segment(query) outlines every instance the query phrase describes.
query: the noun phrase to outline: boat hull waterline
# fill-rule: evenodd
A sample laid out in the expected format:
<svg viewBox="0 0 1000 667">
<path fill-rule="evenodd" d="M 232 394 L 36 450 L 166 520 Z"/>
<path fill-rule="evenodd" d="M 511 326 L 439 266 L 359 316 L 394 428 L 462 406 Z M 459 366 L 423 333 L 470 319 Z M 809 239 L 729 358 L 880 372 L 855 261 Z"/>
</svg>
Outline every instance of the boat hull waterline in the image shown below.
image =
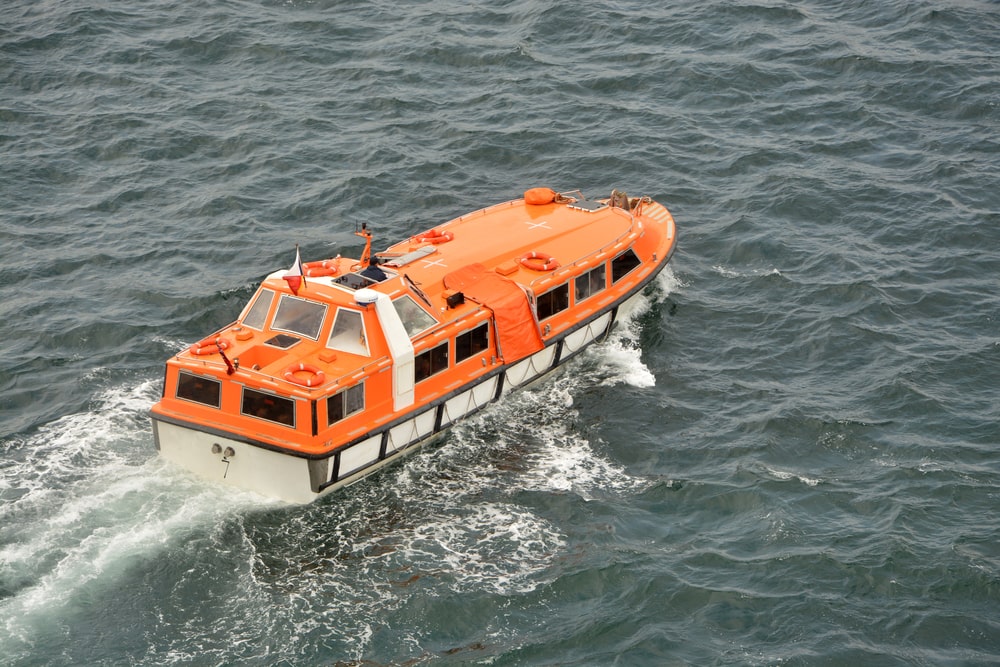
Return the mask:
<svg viewBox="0 0 1000 667">
<path fill-rule="evenodd" d="M 357 233 L 367 241 L 361 259 L 336 258 L 302 264 L 297 253 L 293 268 L 268 275 L 236 321 L 177 354 L 167 362 L 163 396 L 150 410 L 156 446 L 162 457 L 203 478 L 292 503 L 306 503 L 355 482 L 443 435 L 452 425 L 555 370 L 589 346 L 606 338 L 616 323 L 666 265 L 676 245 L 675 221 L 664 206 L 646 197 L 630 199 L 614 191 L 609 199 L 587 200 L 581 193 L 563 194 L 537 187 L 518 199 L 469 213 L 370 256 L 371 234 L 365 227 Z"/>
</svg>

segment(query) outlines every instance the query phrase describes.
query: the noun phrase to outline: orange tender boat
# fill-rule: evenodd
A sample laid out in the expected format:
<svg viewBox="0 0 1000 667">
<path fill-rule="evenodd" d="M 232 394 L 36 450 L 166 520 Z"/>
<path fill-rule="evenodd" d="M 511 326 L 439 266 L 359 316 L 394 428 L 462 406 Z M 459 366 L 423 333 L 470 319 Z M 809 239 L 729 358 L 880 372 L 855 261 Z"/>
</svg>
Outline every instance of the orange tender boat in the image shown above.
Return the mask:
<svg viewBox="0 0 1000 667">
<path fill-rule="evenodd" d="M 588 200 L 579 192 L 560 194 L 537 187 L 519 199 L 472 212 L 370 256 L 372 234 L 362 227 L 365 249 L 361 259 L 336 258 L 302 265 L 297 254 L 293 269 L 269 274 L 236 321 L 167 360 L 162 398 L 150 409 L 156 445 L 162 456 L 202 477 L 294 503 L 304 503 L 358 480 L 443 433 L 450 425 L 551 371 L 610 332 L 623 305 L 642 291 L 666 264 L 675 247 L 675 224 L 667 208 L 647 197 L 631 199 L 615 191 L 609 199 Z"/>
</svg>

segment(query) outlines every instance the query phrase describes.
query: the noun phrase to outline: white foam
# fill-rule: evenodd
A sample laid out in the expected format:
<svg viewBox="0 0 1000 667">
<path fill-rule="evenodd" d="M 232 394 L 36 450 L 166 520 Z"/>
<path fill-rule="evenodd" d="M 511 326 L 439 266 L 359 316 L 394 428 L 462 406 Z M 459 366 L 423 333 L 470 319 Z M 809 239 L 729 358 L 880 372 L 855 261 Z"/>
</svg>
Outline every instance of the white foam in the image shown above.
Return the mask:
<svg viewBox="0 0 1000 667">
<path fill-rule="evenodd" d="M 684 286 L 668 265 L 657 277 L 650 289 L 625 304 L 619 314 L 618 324 L 607 341 L 589 350 L 590 354 L 598 356 L 599 362 L 597 373 L 601 380 L 602 385 L 626 384 L 640 388 L 649 388 L 655 386 L 655 377 L 642 360 L 640 342 L 643 316 L 655 306 L 663 302 L 667 296 Z"/>
<path fill-rule="evenodd" d="M 764 468 L 768 474 L 777 479 L 782 481 L 793 480 L 793 479 L 809 486 L 817 486 L 822 480 L 819 478 L 814 478 L 792 472 L 779 470 L 765 466 Z"/>
<path fill-rule="evenodd" d="M 618 384 L 626 384 L 639 388 L 650 388 L 655 386 L 656 382 L 655 376 L 641 358 L 641 352 L 637 344 L 625 336 L 620 336 L 608 340 L 601 351 L 601 366 L 599 373 L 604 377 L 602 384 L 612 386 Z"/>
<path fill-rule="evenodd" d="M 0 601 L 0 654 L 14 655 L 30 642 L 36 628 L 95 580 L 117 577 L 134 559 L 151 554 L 222 512 L 262 502 L 259 497 L 205 486 L 169 467 L 156 457 L 146 412 L 158 393 L 158 381 L 147 381 L 131 386 L 112 387 L 96 398 L 93 410 L 63 417 L 16 441 L 9 442 L 10 452 L 0 473 L 0 487 L 16 499 L 0 504 L 0 574 L 16 588 L 14 594 Z"/>
<path fill-rule="evenodd" d="M 499 594 L 532 591 L 538 583 L 532 576 L 549 567 L 551 558 L 565 546 L 565 539 L 555 525 L 525 509 L 503 502 L 485 502 L 460 506 L 450 506 L 395 537 L 399 544 L 392 556 L 392 561 L 403 561 L 408 571 L 439 579 L 455 591 L 476 590 L 490 590 Z"/>
<path fill-rule="evenodd" d="M 516 416 L 517 421 L 509 423 L 510 434 L 508 440 L 530 440 L 520 448 L 522 471 L 517 480 L 519 488 L 547 492 L 572 492 L 587 500 L 603 495 L 632 493 L 644 485 L 644 481 L 629 475 L 624 469 L 596 452 L 591 443 L 572 426 L 579 421 L 578 411 L 570 406 L 573 402 L 563 399 L 588 381 L 583 377 L 568 373 L 519 396 L 500 414 Z"/>
<path fill-rule="evenodd" d="M 774 267 L 767 269 L 752 269 L 746 272 L 742 272 L 719 265 L 715 265 L 711 268 L 724 277 L 729 278 L 751 278 L 765 276 L 782 276 L 780 270 Z"/>
<path fill-rule="evenodd" d="M 742 277 L 741 274 L 731 269 L 729 269 L 720 265 L 715 265 L 711 268 L 724 277 L 731 278 L 735 278 Z"/>
<path fill-rule="evenodd" d="M 551 524 L 528 509 L 505 502 L 474 500 L 468 496 L 414 497 L 405 492 L 397 498 L 392 484 L 365 483 L 352 487 L 351 495 L 334 504 L 324 503 L 282 512 L 281 522 L 269 522 L 248 534 L 252 519 L 237 517 L 226 526 L 226 549 L 240 566 L 233 574 L 236 584 L 225 604 L 215 608 L 211 625 L 188 622 L 168 632 L 170 646 L 158 648 L 156 658 L 169 654 L 183 655 L 197 646 L 201 661 L 232 662 L 236 645 L 267 633 L 269 655 L 294 661 L 303 638 L 341 646 L 346 658 L 361 660 L 387 616 L 404 608 L 417 596 L 436 596 L 448 592 L 488 591 L 506 595 L 535 589 L 555 554 L 565 550 L 565 540 Z M 195 586 L 205 572 L 191 572 L 178 586 Z M 225 635 L 218 628 L 232 628 Z"/>
<path fill-rule="evenodd" d="M 152 338 L 153 342 L 162 346 L 166 350 L 174 352 L 178 352 L 190 346 L 193 342 L 189 341 L 185 341 L 180 339 L 167 337 L 157 335 Z"/>
</svg>

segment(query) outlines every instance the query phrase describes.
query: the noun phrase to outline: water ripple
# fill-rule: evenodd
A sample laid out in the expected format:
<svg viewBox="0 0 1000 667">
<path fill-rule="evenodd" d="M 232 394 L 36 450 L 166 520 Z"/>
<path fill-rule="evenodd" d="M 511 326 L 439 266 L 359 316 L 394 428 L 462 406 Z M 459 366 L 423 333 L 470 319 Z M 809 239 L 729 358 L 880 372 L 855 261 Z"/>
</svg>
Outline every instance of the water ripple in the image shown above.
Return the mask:
<svg viewBox="0 0 1000 667">
<path fill-rule="evenodd" d="M 13 3 L 0 30 L 0 540 L 0 645 L 4 664 L 332 663 L 419 664 L 992 664 L 998 660 L 997 422 L 999 244 L 997 14 L 994 3 L 651 3 L 342 3 L 326 0 L 200 4 L 161 0 L 145 4 Z M 359 250 L 354 225 L 365 220 L 385 243 L 537 185 L 603 194 L 616 186 L 664 200 L 678 220 L 681 242 L 671 272 L 609 343 L 574 360 L 571 371 L 460 427 L 441 445 L 313 507 L 282 508 L 208 489 L 156 463 L 144 412 L 155 398 L 164 357 L 233 318 L 264 274 L 288 263 L 296 242 L 310 259 Z"/>
</svg>

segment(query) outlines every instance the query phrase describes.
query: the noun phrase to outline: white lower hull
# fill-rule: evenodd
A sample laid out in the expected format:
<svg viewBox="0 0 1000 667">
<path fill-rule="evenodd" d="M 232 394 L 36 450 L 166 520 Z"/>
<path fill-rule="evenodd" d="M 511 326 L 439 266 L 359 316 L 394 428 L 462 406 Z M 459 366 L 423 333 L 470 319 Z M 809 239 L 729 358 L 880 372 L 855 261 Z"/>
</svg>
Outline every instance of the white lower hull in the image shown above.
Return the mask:
<svg viewBox="0 0 1000 667">
<path fill-rule="evenodd" d="M 328 485 L 331 466 L 335 463 L 336 456 L 313 461 L 190 428 L 154 419 L 153 426 L 161 456 L 206 480 L 235 487 L 294 504 L 304 504 L 357 481 L 433 439 L 435 434 L 380 460 L 377 447 L 371 455 L 371 448 L 364 447 L 366 441 L 349 449 L 356 457 L 368 449 L 357 470 L 347 472 Z M 226 457 L 224 453 L 228 446 L 234 452 Z M 222 453 L 216 453 L 215 444 L 222 448 Z"/>
</svg>

